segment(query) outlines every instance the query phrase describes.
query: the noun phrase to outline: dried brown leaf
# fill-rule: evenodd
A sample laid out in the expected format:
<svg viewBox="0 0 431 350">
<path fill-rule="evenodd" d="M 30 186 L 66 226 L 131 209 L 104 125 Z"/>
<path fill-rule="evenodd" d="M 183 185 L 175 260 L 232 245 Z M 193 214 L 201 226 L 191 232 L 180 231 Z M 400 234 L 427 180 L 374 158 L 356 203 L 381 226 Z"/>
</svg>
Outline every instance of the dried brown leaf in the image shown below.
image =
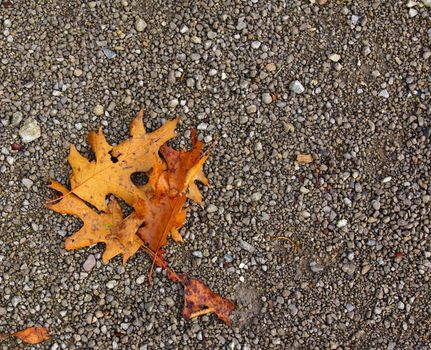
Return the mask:
<svg viewBox="0 0 431 350">
<path fill-rule="evenodd" d="M 35 327 L 30 327 L 20 331 L 14 333 L 11 335 L 19 339 L 28 344 L 38 344 L 50 338 L 47 328 L 43 327 L 33 326 Z"/>
</svg>

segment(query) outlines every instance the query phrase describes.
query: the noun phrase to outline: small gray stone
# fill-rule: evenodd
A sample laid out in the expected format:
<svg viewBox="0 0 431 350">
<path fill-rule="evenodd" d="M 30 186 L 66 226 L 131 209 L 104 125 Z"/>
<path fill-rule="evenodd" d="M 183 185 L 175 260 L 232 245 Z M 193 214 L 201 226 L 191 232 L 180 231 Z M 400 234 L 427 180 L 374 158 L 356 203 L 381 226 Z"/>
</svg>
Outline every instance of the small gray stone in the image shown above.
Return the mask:
<svg viewBox="0 0 431 350">
<path fill-rule="evenodd" d="M 135 23 L 135 27 L 136 31 L 141 32 L 145 30 L 147 26 L 146 22 L 143 19 L 139 18 L 137 19 L 136 19 Z"/>
<path fill-rule="evenodd" d="M 111 280 L 107 282 L 106 286 L 108 289 L 112 289 L 115 288 L 116 284 L 117 286 L 117 281 L 113 280 Z"/>
<path fill-rule="evenodd" d="M 304 86 L 302 85 L 300 81 L 296 80 L 295 80 L 290 83 L 289 88 L 291 91 L 297 94 L 300 94 L 304 92 L 305 90 Z"/>
<path fill-rule="evenodd" d="M 35 140 L 41 136 L 41 129 L 38 123 L 35 119 L 31 118 L 27 118 L 19 131 L 19 134 L 21 138 L 23 143 L 27 143 L 31 142 Z"/>
<path fill-rule="evenodd" d="M 387 90 L 385 89 L 381 91 L 380 90 L 379 96 L 385 98 L 389 98 L 389 94 Z"/>
<path fill-rule="evenodd" d="M 168 306 L 171 307 L 175 305 L 175 301 L 170 297 L 166 297 L 165 301 Z"/>
<path fill-rule="evenodd" d="M 203 258 L 203 253 L 200 251 L 193 251 L 192 254 L 193 256 L 199 258 Z"/>
<path fill-rule="evenodd" d="M 346 309 L 348 312 L 352 312 L 355 308 L 355 306 L 350 303 L 347 303 L 346 305 Z"/>
<path fill-rule="evenodd" d="M 292 316 L 296 316 L 298 312 L 298 309 L 295 304 L 290 304 L 289 303 L 288 308 L 291 312 Z"/>
<path fill-rule="evenodd" d="M 341 219 L 339 220 L 338 220 L 336 225 L 337 225 L 338 228 L 342 228 L 348 225 L 346 224 L 348 223 L 346 219 Z"/>
<path fill-rule="evenodd" d="M 177 106 L 178 106 L 179 102 L 178 99 L 175 98 L 171 100 L 168 103 L 168 107 L 173 109 L 174 108 Z"/>
<path fill-rule="evenodd" d="M 261 45 L 261 42 L 259 41 L 254 41 L 251 43 L 251 47 L 254 49 L 258 49 Z"/>
<path fill-rule="evenodd" d="M 355 273 L 356 268 L 355 264 L 351 263 L 344 263 L 342 267 L 342 271 L 348 274 L 349 275 L 353 275 L 354 271 Z"/>
<path fill-rule="evenodd" d="M 244 250 L 250 253 L 254 253 L 255 252 L 255 248 L 252 245 L 245 241 L 241 239 L 240 238 L 239 243 L 240 247 Z"/>
<path fill-rule="evenodd" d="M 113 51 L 108 48 L 102 48 L 102 51 L 106 57 L 106 58 L 111 59 L 115 58 L 117 54 Z"/>
<path fill-rule="evenodd" d="M 333 62 L 338 62 L 341 58 L 342 57 L 338 54 L 334 53 L 335 54 L 331 54 L 328 56 L 329 60 L 331 60 Z"/>
<path fill-rule="evenodd" d="M 246 112 L 249 114 L 253 114 L 257 112 L 257 108 L 256 105 L 250 105 L 246 107 Z"/>
<path fill-rule="evenodd" d="M 143 275 L 139 276 L 136 280 L 136 284 L 140 285 L 144 283 L 146 281 L 147 277 L 146 275 Z"/>
<path fill-rule="evenodd" d="M 5 308 L 1 307 L 0 308 L 0 316 L 3 316 L 7 314 L 7 310 Z"/>
<path fill-rule="evenodd" d="M 262 96 L 262 102 L 265 104 L 271 104 L 272 102 L 272 98 L 270 94 L 268 93 L 263 93 Z"/>
<path fill-rule="evenodd" d="M 258 202 L 262 197 L 262 193 L 260 192 L 256 192 L 251 195 L 251 200 L 254 202 Z"/>
<path fill-rule="evenodd" d="M 381 205 L 379 201 L 377 200 L 373 200 L 372 203 L 373 208 L 377 211 L 380 209 Z"/>
<path fill-rule="evenodd" d="M 311 262 L 310 262 L 309 266 L 310 266 L 311 271 L 315 273 L 318 273 L 324 270 L 324 267 L 318 262 L 313 262 L 315 261 Z"/>
<path fill-rule="evenodd" d="M 89 272 L 95 267 L 96 263 L 96 259 L 94 255 L 92 254 L 90 254 L 85 261 L 83 265 L 83 267 L 84 271 Z"/>
<path fill-rule="evenodd" d="M 23 178 L 21 181 L 24 186 L 28 189 L 30 189 L 33 185 L 33 181 L 27 178 Z"/>
<path fill-rule="evenodd" d="M 218 208 L 218 207 L 213 204 L 211 204 L 207 207 L 206 211 L 209 213 L 212 213 L 217 212 Z"/>
<path fill-rule="evenodd" d="M 224 259 L 227 263 L 231 263 L 233 261 L 233 257 L 231 255 L 227 254 L 224 255 Z"/>
<path fill-rule="evenodd" d="M 3 23 L 4 23 L 5 28 L 10 28 L 12 24 L 10 20 L 9 19 L 5 19 Z"/>
<path fill-rule="evenodd" d="M 73 76 L 80 77 L 83 73 L 83 71 L 81 69 L 77 68 L 75 68 L 73 74 L 75 75 Z"/>
<path fill-rule="evenodd" d="M 18 111 L 14 113 L 13 114 L 11 118 L 10 125 L 14 127 L 20 125 L 18 124 L 22 121 L 23 117 L 22 113 L 19 111 Z"/>
</svg>

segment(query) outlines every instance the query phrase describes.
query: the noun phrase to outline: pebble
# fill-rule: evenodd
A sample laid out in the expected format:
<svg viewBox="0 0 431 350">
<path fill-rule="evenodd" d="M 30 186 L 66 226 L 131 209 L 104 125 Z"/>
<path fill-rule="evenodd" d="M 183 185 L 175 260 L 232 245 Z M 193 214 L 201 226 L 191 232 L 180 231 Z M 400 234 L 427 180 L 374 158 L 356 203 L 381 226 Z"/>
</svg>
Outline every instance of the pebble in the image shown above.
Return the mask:
<svg viewBox="0 0 431 350">
<path fill-rule="evenodd" d="M 100 104 L 99 104 L 94 107 L 93 112 L 96 116 L 102 116 L 104 113 L 104 107 Z"/>
<path fill-rule="evenodd" d="M 107 58 L 110 60 L 111 59 L 115 58 L 117 54 L 113 51 L 108 48 L 102 48 L 102 51 L 106 57 Z"/>
<path fill-rule="evenodd" d="M 342 271 L 348 274 L 349 275 L 353 275 L 356 269 L 356 265 L 353 263 L 344 263 L 342 267 Z"/>
<path fill-rule="evenodd" d="M 418 11 L 416 9 L 412 8 L 410 8 L 409 11 L 409 15 L 412 19 L 414 17 L 418 14 Z"/>
<path fill-rule="evenodd" d="M 250 253 L 254 253 L 255 252 L 255 248 L 252 245 L 245 241 L 241 239 L 239 239 L 239 244 L 242 249 Z"/>
<path fill-rule="evenodd" d="M 21 138 L 23 143 L 29 143 L 37 139 L 41 136 L 41 129 L 38 123 L 35 119 L 31 118 L 27 118 L 21 128 L 19 130 L 19 134 Z"/>
<path fill-rule="evenodd" d="M 30 189 L 33 185 L 33 181 L 27 178 L 23 178 L 22 181 L 21 181 L 24 186 L 28 189 Z"/>
<path fill-rule="evenodd" d="M 111 280 L 107 282 L 106 286 L 108 289 L 112 289 L 116 287 L 117 283 L 117 281 L 113 280 Z"/>
<path fill-rule="evenodd" d="M 251 199 L 253 202 L 257 202 L 261 200 L 262 196 L 263 196 L 261 192 L 256 192 L 251 195 Z"/>
<path fill-rule="evenodd" d="M 379 96 L 385 98 L 389 98 L 389 94 L 387 90 L 385 88 L 383 91 L 382 89 L 379 93 Z"/>
<path fill-rule="evenodd" d="M 304 86 L 302 85 L 300 81 L 296 80 L 295 80 L 290 83 L 289 88 L 291 91 L 297 94 L 300 94 L 304 92 L 305 90 Z"/>
<path fill-rule="evenodd" d="M 371 267 L 369 264 L 365 264 L 365 266 L 364 264 L 361 270 L 361 274 L 364 275 L 370 271 Z"/>
<path fill-rule="evenodd" d="M 272 96 L 268 93 L 263 93 L 262 96 L 262 102 L 265 104 L 271 104 L 272 102 Z"/>
<path fill-rule="evenodd" d="M 144 283 L 147 279 L 148 278 L 147 275 L 143 275 L 139 276 L 136 280 L 136 284 L 140 285 Z"/>
<path fill-rule="evenodd" d="M 377 211 L 380 210 L 381 205 L 379 201 L 377 200 L 373 200 L 372 203 L 373 208 Z"/>
<path fill-rule="evenodd" d="M 192 254 L 193 256 L 199 258 L 203 258 L 203 253 L 201 251 L 197 250 L 198 251 L 193 251 Z"/>
<path fill-rule="evenodd" d="M 392 177 L 388 176 L 389 177 L 385 177 L 382 181 L 382 183 L 387 183 L 391 181 L 392 179 Z"/>
<path fill-rule="evenodd" d="M 5 19 L 3 23 L 5 28 L 10 28 L 12 24 L 11 20 L 9 19 Z"/>
<path fill-rule="evenodd" d="M 246 112 L 249 114 L 253 114 L 257 112 L 257 106 L 255 105 L 250 105 L 246 107 Z"/>
<path fill-rule="evenodd" d="M 233 261 L 233 257 L 229 254 L 226 254 L 224 255 L 224 259 L 227 263 L 231 263 Z"/>
<path fill-rule="evenodd" d="M 75 68 L 73 74 L 75 75 L 73 76 L 80 77 L 83 73 L 83 71 L 81 69 L 77 68 Z"/>
<path fill-rule="evenodd" d="M 194 36 L 192 36 L 190 40 L 191 40 L 192 43 L 197 44 L 201 44 L 202 41 L 200 37 Z"/>
<path fill-rule="evenodd" d="M 89 272 L 95 267 L 96 263 L 96 259 L 94 255 L 93 254 L 89 254 L 83 265 L 83 267 L 84 271 Z"/>
<path fill-rule="evenodd" d="M 261 45 L 261 42 L 259 41 L 254 41 L 251 43 L 251 47 L 254 49 L 258 49 Z"/>
<path fill-rule="evenodd" d="M 218 207 L 216 205 L 212 204 L 210 204 L 206 209 L 207 213 L 213 213 L 218 211 Z"/>
<path fill-rule="evenodd" d="M 265 69 L 269 72 L 271 72 L 275 71 L 277 67 L 276 66 L 274 63 L 268 63 L 265 67 Z"/>
<path fill-rule="evenodd" d="M 176 303 L 175 302 L 171 297 L 166 297 L 165 300 L 166 304 L 170 307 L 176 306 L 175 305 Z"/>
<path fill-rule="evenodd" d="M 135 27 L 136 31 L 141 32 L 145 30 L 147 26 L 146 22 L 142 19 L 141 18 L 137 18 L 135 22 Z"/>
<path fill-rule="evenodd" d="M 342 57 L 338 54 L 334 54 L 336 53 L 332 54 L 328 56 L 329 60 L 331 60 L 333 62 L 338 62 L 341 58 Z"/>
<path fill-rule="evenodd" d="M 178 106 L 179 102 L 178 99 L 175 98 L 171 100 L 168 103 L 168 107 L 172 109 L 173 109 Z"/>
<path fill-rule="evenodd" d="M 317 262 L 312 261 L 309 265 L 312 272 L 317 273 L 318 273 L 324 270 L 324 269 L 323 265 Z"/>
<path fill-rule="evenodd" d="M 338 228 L 342 228 L 348 225 L 346 224 L 348 223 L 346 219 L 341 219 L 339 220 L 338 220 L 336 225 L 337 225 Z"/>
<path fill-rule="evenodd" d="M 346 309 L 348 312 L 352 312 L 355 308 L 354 305 L 350 304 L 352 303 L 347 303 L 346 305 Z"/>
<path fill-rule="evenodd" d="M 22 120 L 23 118 L 23 114 L 19 111 L 12 113 L 12 115 L 10 125 L 13 127 L 18 126 Z"/>
</svg>

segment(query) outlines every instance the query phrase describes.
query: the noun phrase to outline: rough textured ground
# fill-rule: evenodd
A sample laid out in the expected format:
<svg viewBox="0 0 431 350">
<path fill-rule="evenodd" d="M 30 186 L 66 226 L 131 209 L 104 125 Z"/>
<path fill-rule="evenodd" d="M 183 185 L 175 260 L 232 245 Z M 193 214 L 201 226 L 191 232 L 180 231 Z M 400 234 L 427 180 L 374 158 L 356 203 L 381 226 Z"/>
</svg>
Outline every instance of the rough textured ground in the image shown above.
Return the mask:
<svg viewBox="0 0 431 350">
<path fill-rule="evenodd" d="M 418 349 L 431 349 L 430 268 L 431 142 L 430 65 L 431 48 L 430 1 L 334 1 L 152 1 L 2 0 L 0 7 L 0 196 L 0 332 L 10 332 L 35 324 L 48 326 L 53 338 L 34 349 Z M 127 136 L 129 123 L 141 106 L 146 109 L 145 125 L 152 130 L 168 119 L 181 115 L 180 140 L 185 145 L 189 128 L 196 127 L 206 142 L 219 141 L 205 168 L 212 185 L 204 190 L 206 210 L 193 205 L 185 228 L 186 244 L 169 246 L 167 254 L 175 269 L 203 279 L 216 291 L 234 300 L 239 305 L 231 328 L 210 315 L 187 323 L 181 316 L 181 291 L 158 271 L 153 288 L 148 288 L 146 277 L 150 263 L 145 254 L 136 255 L 124 268 L 118 258 L 105 267 L 100 261 L 101 246 L 68 253 L 62 248 L 63 240 L 81 225 L 78 219 L 44 210 L 44 202 L 53 195 L 46 187 L 49 175 L 65 183 L 70 172 L 66 159 L 71 142 L 89 155 L 86 133 L 102 124 L 110 142 L 118 142 Z M 23 145 L 19 132 L 28 118 L 35 118 L 42 135 L 19 151 L 11 150 L 11 143 Z M 315 163 L 301 166 L 294 162 L 298 153 L 313 154 Z M 84 272 L 84 261 L 92 254 L 98 262 L 90 272 Z M 13 339 L 0 344 L 0 349 L 17 349 L 24 347 Z M 290 237 L 297 249 L 287 239 L 271 240 L 277 236 Z"/>
</svg>

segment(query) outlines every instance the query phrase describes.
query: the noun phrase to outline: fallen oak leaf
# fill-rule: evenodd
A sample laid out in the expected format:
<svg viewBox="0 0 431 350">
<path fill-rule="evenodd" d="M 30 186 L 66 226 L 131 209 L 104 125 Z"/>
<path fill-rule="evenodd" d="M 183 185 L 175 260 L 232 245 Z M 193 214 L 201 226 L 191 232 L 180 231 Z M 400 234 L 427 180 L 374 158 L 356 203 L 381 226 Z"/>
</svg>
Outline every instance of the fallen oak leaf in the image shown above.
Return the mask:
<svg viewBox="0 0 431 350">
<path fill-rule="evenodd" d="M 30 327 L 12 334 L 10 335 L 19 339 L 28 344 L 38 344 L 50 338 L 48 331 L 48 329 L 44 327 L 34 326 L 35 327 Z"/>
<path fill-rule="evenodd" d="M 195 181 L 199 181 L 208 186 L 208 180 L 202 170 L 202 166 L 207 159 L 208 155 L 201 156 L 201 151 L 204 143 L 197 138 L 196 130 L 192 130 L 192 147 L 190 151 L 177 151 L 166 144 L 162 146 L 160 151 L 167 165 L 167 178 L 166 180 L 170 191 L 176 190 L 179 193 L 185 193 L 187 197 L 193 200 L 202 206 L 202 196 L 198 188 L 195 183 Z"/>
<path fill-rule="evenodd" d="M 122 199 L 128 204 L 133 206 L 137 198 L 143 196 L 139 188 L 131 181 L 131 174 L 138 172 L 148 172 L 153 166 L 158 157 L 159 148 L 170 139 L 175 136 L 175 129 L 178 119 L 171 120 L 152 133 L 146 133 L 142 120 L 143 110 L 141 110 L 130 126 L 131 137 L 114 147 L 108 144 L 101 129 L 97 132 L 89 132 L 89 142 L 96 156 L 96 161 L 90 161 L 77 151 L 76 147 L 72 145 L 68 159 L 72 168 L 71 183 L 71 192 L 94 206 L 99 210 L 107 211 L 105 199 L 108 194 L 113 194 Z"/>
<path fill-rule="evenodd" d="M 182 314 L 187 320 L 211 313 L 215 313 L 218 318 L 228 325 L 230 324 L 230 314 L 236 307 L 234 303 L 218 294 L 213 292 L 209 287 L 200 280 L 193 278 L 189 279 L 185 274 L 179 275 L 172 270 L 164 259 L 148 249 L 145 251 L 151 256 L 153 256 L 155 264 L 167 271 L 167 277 L 174 282 L 181 283 L 184 289 L 184 305 Z"/>
<path fill-rule="evenodd" d="M 137 228 L 128 231 L 120 228 L 128 227 L 135 217 L 123 219 L 123 214 L 117 201 L 112 197 L 107 207 L 107 211 L 99 214 L 93 210 L 79 198 L 73 194 L 65 195 L 69 193 L 69 190 L 53 179 L 49 187 L 63 194 L 56 203 L 47 204 L 47 208 L 63 214 L 69 214 L 77 216 L 84 222 L 83 227 L 65 240 L 65 250 L 71 250 L 78 249 L 92 245 L 101 242 L 106 244 L 106 248 L 102 258 L 104 263 L 108 262 L 111 258 L 119 254 L 123 254 L 123 263 L 139 249 L 143 242 L 134 234 L 139 226 L 143 223 L 141 219 L 139 224 L 134 223 Z M 133 235 L 128 236 L 132 231 Z"/>
</svg>

